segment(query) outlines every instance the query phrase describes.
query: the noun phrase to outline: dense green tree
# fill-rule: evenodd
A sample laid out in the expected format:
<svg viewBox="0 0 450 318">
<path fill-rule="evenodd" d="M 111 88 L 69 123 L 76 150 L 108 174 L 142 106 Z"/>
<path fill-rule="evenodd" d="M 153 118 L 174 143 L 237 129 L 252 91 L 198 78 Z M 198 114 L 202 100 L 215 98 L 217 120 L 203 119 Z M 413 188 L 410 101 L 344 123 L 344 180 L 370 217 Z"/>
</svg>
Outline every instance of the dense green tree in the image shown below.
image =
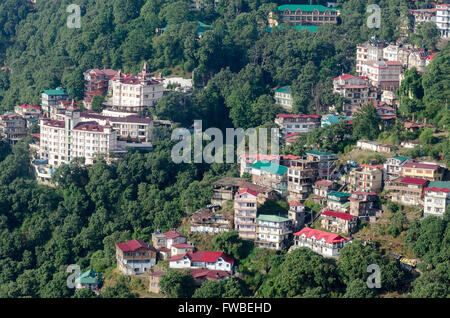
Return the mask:
<svg viewBox="0 0 450 318">
<path fill-rule="evenodd" d="M 360 139 L 364 139 L 375 140 L 378 136 L 380 132 L 381 119 L 377 113 L 375 107 L 371 104 L 364 104 L 360 111 L 356 116 L 354 120 L 354 124 L 353 133 L 356 138 Z"/>
<path fill-rule="evenodd" d="M 195 288 L 195 283 L 193 278 L 188 272 L 184 273 L 174 270 L 169 270 L 160 280 L 159 284 L 161 292 L 165 295 L 172 298 L 188 298 L 192 296 L 194 292 Z"/>
</svg>

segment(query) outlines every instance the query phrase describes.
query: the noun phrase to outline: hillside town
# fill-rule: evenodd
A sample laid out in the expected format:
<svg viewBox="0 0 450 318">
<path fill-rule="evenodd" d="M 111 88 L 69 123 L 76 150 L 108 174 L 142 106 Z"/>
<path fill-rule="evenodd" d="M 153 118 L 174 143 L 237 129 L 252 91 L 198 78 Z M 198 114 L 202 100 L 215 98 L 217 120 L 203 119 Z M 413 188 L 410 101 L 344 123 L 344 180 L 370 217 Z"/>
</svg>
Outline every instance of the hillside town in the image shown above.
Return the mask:
<svg viewBox="0 0 450 318">
<path fill-rule="evenodd" d="M 426 260 L 405 252 L 405 248 L 386 239 L 379 229 L 394 224 L 394 214 L 401 213 L 408 222 L 420 222 L 428 218 L 446 219 L 450 204 L 450 173 L 445 150 L 423 153 L 431 139 L 448 142 L 448 127 L 405 111 L 404 99 L 413 99 L 412 78 L 426 75 L 439 57 L 443 46 L 431 48 L 416 45 L 402 37 L 393 43 L 375 34 L 352 48 L 354 68 L 330 79 L 327 94 L 334 97 L 333 101 L 307 112 L 298 107 L 298 81 L 270 88 L 276 111 L 267 127 L 279 128 L 281 153 L 250 153 L 248 148 L 229 166 L 237 173 L 207 178 L 206 192 L 195 181 L 182 185 L 198 202 L 193 205 L 187 195 L 180 196 L 185 214 L 176 214 L 176 222 L 159 221 L 151 226 L 137 225 L 127 238 L 117 235 L 97 244 L 108 244 L 115 254 L 112 268 L 93 267 L 94 262 L 84 261 L 83 271 L 75 278 L 75 290 L 90 289 L 98 296 L 119 277 L 137 278 L 143 285 L 139 294 L 161 297 L 168 296 L 163 281 L 175 273 L 191 276 L 197 289 L 211 281 L 252 280 L 247 277 L 253 275 L 229 245 L 235 240 L 271 255 L 288 255 L 307 249 L 324 258 L 339 261 L 341 252 L 356 241 L 363 245 L 380 247 L 387 256 L 393 257 L 415 277 L 422 274 L 418 266 Z M 0 114 L 0 137 L 13 148 L 25 141 L 30 152 L 30 171 L 39 186 L 57 189 L 62 186 L 69 188 L 61 173 L 91 168 L 102 162 L 105 175 L 113 174 L 108 167 L 117 165 L 133 174 L 138 165 L 158 170 L 160 175 L 148 177 L 149 183 L 123 189 L 119 195 L 131 198 L 144 197 L 144 193 L 156 193 L 151 184 L 168 177 L 179 178 L 180 174 L 170 176 L 170 162 L 131 162 L 129 158 L 157 152 L 160 145 L 169 142 L 171 130 L 183 124 L 154 110 L 167 100 L 181 96 L 176 103 L 180 113 L 190 109 L 185 101 L 198 91 L 209 89 L 193 76 L 166 75 L 144 61 L 136 74 L 105 68 L 100 63 L 94 68 L 83 70 L 83 99 L 76 98 L 73 91 L 63 85 L 39 91 L 39 103 L 30 104 L 24 99 L 10 111 Z M 334 27 L 342 22 L 342 8 L 331 2 L 326 5 L 282 4 L 268 14 L 266 31 L 276 34 L 288 25 L 298 32 L 320 33 L 321 28 Z M 449 40 L 450 3 L 434 3 L 428 8 L 409 9 L 409 18 L 414 22 L 406 32 L 413 35 L 422 23 L 434 22 L 443 43 Z M 356 132 L 362 118 L 372 111 L 377 120 L 374 124 L 378 134 L 374 139 Z M 199 42 L 217 27 L 197 21 L 199 28 L 195 30 Z M 157 205 L 167 194 L 153 194 L 146 204 L 169 210 L 174 208 L 169 204 Z M 103 175 L 89 172 L 71 182 L 83 184 L 83 178 L 99 178 L 98 189 L 105 185 Z M 205 9 L 202 1 L 190 1 L 190 11 L 202 13 Z M 170 34 L 170 22 L 164 27 L 158 26 L 155 38 Z M 408 137 L 396 142 L 390 132 L 396 127 Z M 140 207 L 130 204 L 125 208 L 137 215 Z M 109 212 L 113 205 L 91 203 Z M 98 200 L 116 193 L 107 189 Z M 70 199 L 70 193 L 64 189 L 59 196 Z M 331 136 L 319 135 L 330 128 Z M 336 137 L 335 144 L 322 142 Z M 141 178 L 145 175 L 130 175 L 130 178 Z M 448 85 L 442 89 L 448 95 Z M 101 222 L 90 218 L 89 222 Z"/>
</svg>

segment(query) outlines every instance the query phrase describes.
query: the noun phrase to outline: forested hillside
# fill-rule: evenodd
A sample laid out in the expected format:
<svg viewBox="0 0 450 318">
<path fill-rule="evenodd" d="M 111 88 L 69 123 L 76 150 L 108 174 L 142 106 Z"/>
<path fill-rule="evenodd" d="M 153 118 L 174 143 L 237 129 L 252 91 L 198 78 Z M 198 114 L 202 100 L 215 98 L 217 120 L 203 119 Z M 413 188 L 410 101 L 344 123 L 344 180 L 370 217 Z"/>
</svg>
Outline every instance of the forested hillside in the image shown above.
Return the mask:
<svg viewBox="0 0 450 318">
<path fill-rule="evenodd" d="M 407 13 L 409 0 L 380 0 L 383 22 L 380 29 L 368 29 L 366 8 L 373 0 L 339 0 L 338 5 L 342 7 L 341 22 L 338 26 L 324 25 L 315 33 L 287 29 L 267 31 L 267 16 L 276 6 L 291 1 L 247 0 L 220 1 L 215 10 L 210 3 L 202 13 L 190 11 L 188 0 L 38 0 L 35 9 L 26 0 L 0 0 L 0 66 L 7 66 L 0 70 L 0 113 L 4 112 L 21 103 L 39 104 L 41 90 L 61 85 L 69 89 L 76 100 L 82 99 L 83 72 L 91 68 L 109 68 L 136 73 L 146 61 L 153 73 L 194 76 L 195 85 L 204 89 L 194 90 L 191 96 L 172 94 L 159 100 L 153 112 L 161 119 L 168 119 L 189 127 L 194 119 L 203 119 L 203 127 L 247 127 L 271 126 L 279 108 L 273 99 L 273 88 L 293 84 L 295 112 L 324 114 L 332 104 L 341 109 L 343 98 L 331 93 L 332 79 L 343 72 L 354 72 L 355 46 L 375 34 L 390 42 L 399 36 L 400 16 Z M 101 271 L 115 266 L 114 243 L 134 238 L 149 241 L 155 229 L 167 230 L 180 226 L 181 219 L 209 203 L 212 194 L 211 183 L 221 176 L 238 176 L 237 166 L 224 164 L 174 164 L 169 156 L 173 142 L 161 139 L 152 153 L 129 152 L 122 161 L 108 165 L 101 159 L 89 168 L 76 163 L 61 166 L 53 176 L 58 185 L 54 188 L 38 185 L 31 175 L 28 139 L 12 147 L 0 139 L 0 297 L 71 297 L 74 292 L 66 287 L 66 268 L 71 263 Z M 310 251 L 300 249 L 291 254 L 263 257 L 252 255 L 240 260 L 242 273 L 252 273 L 243 280 L 242 292 L 232 296 L 255 295 L 269 297 L 375 297 L 383 293 L 409 291 L 417 297 L 434 297 L 448 294 L 449 252 L 449 213 L 444 220 L 433 217 L 405 225 L 406 242 L 417 257 L 423 258 L 432 266 L 422 269 L 424 274 L 410 285 L 398 267 L 374 247 L 355 243 L 345 248 L 340 261 L 330 261 Z M 424 119 L 440 128 L 449 126 L 448 107 L 450 75 L 450 48 L 448 44 L 436 56 L 424 75 L 407 73 L 405 82 L 400 89 L 402 117 Z M 288 149 L 290 154 L 303 154 L 308 145 L 320 143 L 322 149 L 341 153 L 356 140 L 344 138 L 349 129 L 343 124 L 318 129 Z M 373 109 L 367 109 L 355 122 L 355 138 L 378 138 L 382 133 L 373 122 Z M 383 291 L 367 292 L 365 265 L 375 260 L 384 266 Z M 81 29 L 68 29 L 66 6 L 75 2 L 82 8 Z M 424 153 L 450 161 L 450 141 L 442 139 Z M 103 296 L 124 297 L 133 296 L 122 282 L 106 291 Z M 195 296 L 226 296 L 215 283 L 208 283 Z M 383 133 L 405 139 L 411 136 L 396 125 Z M 197 37 L 198 21 L 211 25 L 212 29 Z M 167 26 L 163 35 L 157 35 L 155 29 Z M 312 3 L 327 3 L 321 0 Z"/>
</svg>

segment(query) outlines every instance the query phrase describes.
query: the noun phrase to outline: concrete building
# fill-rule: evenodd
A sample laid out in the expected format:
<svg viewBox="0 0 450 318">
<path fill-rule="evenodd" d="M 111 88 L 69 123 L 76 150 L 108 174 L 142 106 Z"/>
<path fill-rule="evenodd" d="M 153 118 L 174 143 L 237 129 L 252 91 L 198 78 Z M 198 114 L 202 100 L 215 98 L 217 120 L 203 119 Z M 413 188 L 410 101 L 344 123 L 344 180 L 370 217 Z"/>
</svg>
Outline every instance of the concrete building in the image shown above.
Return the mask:
<svg viewBox="0 0 450 318">
<path fill-rule="evenodd" d="M 393 147 L 392 145 L 384 144 L 379 142 L 368 140 L 359 140 L 357 143 L 357 147 L 361 149 L 362 150 L 367 150 L 379 153 L 389 153 L 393 152 Z"/>
<path fill-rule="evenodd" d="M 334 8 L 331 8 L 320 5 L 308 5 L 286 4 L 278 7 L 278 11 L 281 17 L 283 23 L 290 23 L 296 25 L 312 25 L 319 26 L 325 24 L 337 24 L 337 18 L 339 14 L 338 10 Z M 270 26 L 278 25 L 278 22 L 273 19 L 269 19 Z"/>
<path fill-rule="evenodd" d="M 212 270 L 221 270 L 229 272 L 233 270 L 234 259 L 222 252 L 214 251 L 198 251 L 193 253 L 187 252 L 189 253 L 172 256 L 169 260 L 169 267 L 172 268 L 179 269 L 202 268 Z"/>
<path fill-rule="evenodd" d="M 288 184 L 289 200 L 298 200 L 302 201 L 307 199 L 307 198 L 312 192 L 312 187 L 314 182 L 317 178 L 318 168 L 318 162 L 306 160 L 307 159 L 298 159 L 292 161 L 290 166 L 289 166 L 287 175 L 288 177 Z"/>
<path fill-rule="evenodd" d="M 259 161 L 250 166 L 251 168 L 252 182 L 255 184 L 271 188 L 282 195 L 287 194 L 287 176 L 288 168 L 284 166 L 276 164 L 266 161 Z"/>
<path fill-rule="evenodd" d="M 51 106 L 56 106 L 58 105 L 60 101 L 65 101 L 69 102 L 70 98 L 69 94 L 67 90 L 61 87 L 57 87 L 56 89 L 52 90 L 45 90 L 41 91 L 41 102 L 42 110 L 45 114 L 49 115 Z"/>
<path fill-rule="evenodd" d="M 446 168 L 436 164 L 421 163 L 413 162 L 407 162 L 402 166 L 401 175 L 407 177 L 420 178 L 424 178 L 430 181 L 439 181 L 443 180 L 443 178 Z"/>
<path fill-rule="evenodd" d="M 391 180 L 400 176 L 402 169 L 403 165 L 407 163 L 412 161 L 411 158 L 403 156 L 394 156 L 396 157 L 388 158 L 386 161 L 383 166 L 384 168 L 384 175 L 385 173 L 384 179 L 387 180 Z"/>
<path fill-rule="evenodd" d="M 351 195 L 352 194 L 341 192 L 335 191 L 328 193 L 327 200 L 327 209 L 329 210 L 341 212 L 346 213 L 349 211 L 350 206 L 349 199 Z"/>
<path fill-rule="evenodd" d="M 326 199 L 329 193 L 333 191 L 337 190 L 338 184 L 333 181 L 329 180 L 319 180 L 314 183 L 313 187 L 314 195 L 321 198 L 322 199 Z"/>
<path fill-rule="evenodd" d="M 64 113 L 64 120 L 54 120 L 45 118 L 41 118 L 40 123 L 40 144 L 39 155 L 41 159 L 48 159 L 48 164 L 53 167 L 70 162 L 75 158 L 84 158 L 85 164 L 89 165 L 93 163 L 97 156 L 102 155 L 109 159 L 110 152 L 119 151 L 117 143 L 117 132 L 113 130 L 110 124 L 101 125 L 94 121 L 82 121 L 79 110 L 71 110 Z"/>
<path fill-rule="evenodd" d="M 383 177 L 382 166 L 380 165 L 363 164 L 358 167 L 350 171 L 348 178 L 351 191 L 366 191 L 378 193 L 382 190 Z"/>
<path fill-rule="evenodd" d="M 153 77 L 151 73 L 148 74 L 146 62 L 141 71 L 137 76 L 128 75 L 123 77 L 120 71 L 112 80 L 112 86 L 113 92 L 112 97 L 112 101 L 109 105 L 118 110 L 122 111 L 138 113 L 155 105 L 158 100 L 163 96 L 164 88 L 161 80 Z"/>
<path fill-rule="evenodd" d="M 284 86 L 274 90 L 274 96 L 276 104 L 284 108 L 289 111 L 292 110 L 293 104 L 293 95 L 289 86 Z"/>
<path fill-rule="evenodd" d="M 88 288 L 93 291 L 97 294 L 99 293 L 99 289 L 102 284 L 102 280 L 103 278 L 101 273 L 98 273 L 90 269 L 90 270 L 84 272 L 79 275 L 75 280 L 75 286 L 76 290 L 79 290 L 84 288 Z"/>
<path fill-rule="evenodd" d="M 377 39 L 376 37 L 372 37 L 368 42 L 361 44 L 357 45 L 356 60 L 356 73 L 361 76 L 365 76 L 364 67 L 365 64 L 370 61 L 378 61 L 383 59 L 383 49 L 388 45 L 385 41 Z"/>
<path fill-rule="evenodd" d="M 436 24 L 442 38 L 449 38 L 450 36 L 450 4 L 437 4 L 436 7 Z"/>
<path fill-rule="evenodd" d="M 257 225 L 255 245 L 256 247 L 272 249 L 277 250 L 281 250 L 286 247 L 288 242 L 289 236 L 292 232 L 292 223 L 291 219 L 284 217 L 273 215 L 260 214 L 257 218 Z"/>
<path fill-rule="evenodd" d="M 159 284 L 161 277 L 165 276 L 166 272 L 162 271 L 157 271 L 149 274 L 149 292 L 158 294 L 160 293 L 160 289 Z"/>
<path fill-rule="evenodd" d="M 424 198 L 424 217 L 434 215 L 442 218 L 444 214 L 446 209 L 450 204 L 450 181 L 431 181 L 428 185 L 424 190 L 425 193 Z"/>
<path fill-rule="evenodd" d="M 358 191 L 352 193 L 349 199 L 350 203 L 350 214 L 363 220 L 370 221 L 374 221 L 378 211 L 382 211 L 380 209 L 378 198 L 376 193 L 372 192 L 366 192 Z"/>
<path fill-rule="evenodd" d="M 284 114 L 278 114 L 275 120 L 275 122 L 280 128 L 283 135 L 291 134 L 296 132 L 301 133 L 308 133 L 321 126 L 321 115 L 306 115 Z"/>
<path fill-rule="evenodd" d="M 355 216 L 345 213 L 327 210 L 320 214 L 321 220 L 321 227 L 329 231 L 341 233 L 345 234 L 349 234 L 353 232 L 356 228 L 357 224 L 357 219 Z"/>
<path fill-rule="evenodd" d="M 234 227 L 233 220 L 233 216 L 224 213 L 220 214 L 215 213 L 209 209 L 202 209 L 192 214 L 190 218 L 190 232 L 209 233 L 216 234 L 226 232 L 232 230 Z"/>
<path fill-rule="evenodd" d="M 127 242 L 121 243 L 116 243 L 116 255 L 117 265 L 120 272 L 127 275 L 137 274 L 141 274 L 149 272 L 150 268 L 156 264 L 156 259 L 157 253 L 156 249 L 145 242 L 133 239 L 133 240 Z"/>
<path fill-rule="evenodd" d="M 93 97 L 97 95 L 101 96 L 105 96 L 108 91 L 112 89 L 112 82 L 111 81 L 117 74 L 119 72 L 111 69 L 99 69 L 95 68 L 87 71 L 83 73 L 84 79 L 84 96 L 83 101 L 86 108 L 91 109 L 91 105 Z"/>
<path fill-rule="evenodd" d="M 9 114 L 5 114 L 0 116 L 0 136 L 8 141 L 9 143 L 14 144 L 18 142 L 21 139 L 27 136 L 26 119 L 17 114 L 11 113 Z"/>
<path fill-rule="evenodd" d="M 159 249 L 160 248 L 165 248 L 170 249 L 173 244 L 181 244 L 186 243 L 187 239 L 185 238 L 187 237 L 182 234 L 172 230 L 167 232 L 162 233 L 158 231 L 154 233 L 152 233 L 152 242 L 155 247 L 155 248 Z"/>
<path fill-rule="evenodd" d="M 234 224 L 235 228 L 238 232 L 241 239 L 248 240 L 256 240 L 256 229 L 257 207 L 258 197 L 256 192 L 247 188 L 244 188 L 237 193 L 235 197 L 234 206 Z"/>
<path fill-rule="evenodd" d="M 349 103 L 344 105 L 343 111 L 347 113 L 353 113 L 353 108 L 356 106 L 360 106 L 367 103 L 372 102 L 377 99 L 378 95 L 378 90 L 372 85 L 367 77 L 361 76 L 355 76 L 348 74 L 343 74 L 333 79 L 333 92 L 337 93 L 341 96 L 346 98 Z"/>
<path fill-rule="evenodd" d="M 326 179 L 328 180 L 333 178 L 335 173 L 336 167 L 336 163 L 338 159 L 337 154 L 332 153 L 328 152 L 318 151 L 310 151 L 306 153 L 306 160 L 313 162 L 318 162 L 318 166 L 317 177 L 319 179 Z"/>
<path fill-rule="evenodd" d="M 280 164 L 280 155 L 275 155 L 269 154 L 271 155 L 257 154 L 248 154 L 248 153 L 243 155 L 238 158 L 240 167 L 240 176 L 242 177 L 244 173 L 251 173 L 251 165 L 259 161 L 269 161 L 275 164 Z"/>
<path fill-rule="evenodd" d="M 291 250 L 301 247 L 306 247 L 319 254 L 325 257 L 334 258 L 338 258 L 341 250 L 349 241 L 349 240 L 337 234 L 327 232 L 313 229 L 309 228 L 303 228 L 302 230 L 294 234 L 294 244 L 291 248 Z"/>
<path fill-rule="evenodd" d="M 385 190 L 389 191 L 389 195 L 392 201 L 406 205 L 413 206 L 423 205 L 423 192 L 429 181 L 425 179 L 408 177 L 399 177 L 387 183 L 385 187 Z"/>
<path fill-rule="evenodd" d="M 304 227 L 305 219 L 305 213 L 306 215 L 304 203 L 303 205 L 302 203 L 295 201 L 293 201 L 289 203 L 288 219 L 289 218 L 292 222 L 293 231 L 294 230 L 299 230 Z"/>
<path fill-rule="evenodd" d="M 414 33 L 417 29 L 417 27 L 420 23 L 425 22 L 432 22 L 436 23 L 436 8 L 427 8 L 423 9 L 410 9 L 409 12 L 411 16 L 412 14 L 414 26 Z"/>
</svg>

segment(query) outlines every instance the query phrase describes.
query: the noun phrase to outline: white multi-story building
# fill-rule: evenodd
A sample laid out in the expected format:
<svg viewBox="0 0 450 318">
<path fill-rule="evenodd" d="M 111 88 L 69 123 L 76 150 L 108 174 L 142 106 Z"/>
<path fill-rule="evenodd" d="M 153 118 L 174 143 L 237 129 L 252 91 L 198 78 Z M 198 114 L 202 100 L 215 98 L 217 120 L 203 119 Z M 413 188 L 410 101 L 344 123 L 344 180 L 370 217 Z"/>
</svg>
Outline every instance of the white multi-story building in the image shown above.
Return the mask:
<svg viewBox="0 0 450 318">
<path fill-rule="evenodd" d="M 270 215 L 260 214 L 257 219 L 257 236 L 255 242 L 255 246 L 258 247 L 279 250 L 283 249 L 286 245 L 289 237 L 289 234 L 292 233 L 292 221 L 288 218 L 283 217 L 274 215 Z"/>
<path fill-rule="evenodd" d="M 400 176 L 401 174 L 402 168 L 405 163 L 413 161 L 410 159 L 412 158 L 401 156 L 394 156 L 396 157 L 388 158 L 384 164 L 384 179 L 387 180 L 391 180 Z"/>
<path fill-rule="evenodd" d="M 373 61 L 374 60 L 366 61 L 361 67 L 361 75 L 367 77 L 372 85 L 383 90 L 394 91 L 399 87 L 400 75 L 402 72 L 402 61 L 385 61 L 382 59 L 379 60 Z"/>
<path fill-rule="evenodd" d="M 52 106 L 56 106 L 58 105 L 60 101 L 70 101 L 70 97 L 67 90 L 61 87 L 57 87 L 56 89 L 52 90 L 43 90 L 41 93 L 41 103 L 43 112 L 49 114 L 51 105 Z"/>
<path fill-rule="evenodd" d="M 164 89 L 162 81 L 153 77 L 150 73 L 147 72 L 147 65 L 145 63 L 141 72 L 136 77 L 129 74 L 125 76 L 119 72 L 112 80 L 112 87 L 113 91 L 112 98 L 112 102 L 111 106 L 115 109 L 130 112 L 138 112 L 148 108 L 154 106 L 159 99 L 163 96 Z"/>
<path fill-rule="evenodd" d="M 293 95 L 291 90 L 289 86 L 285 86 L 279 88 L 274 91 L 274 97 L 277 105 L 281 106 L 286 109 L 288 110 L 292 110 L 293 104 Z"/>
<path fill-rule="evenodd" d="M 169 260 L 169 267 L 172 268 L 182 269 L 187 268 L 203 268 L 213 270 L 217 270 L 232 271 L 234 259 L 222 252 L 214 251 L 198 251 L 193 253 L 189 252 L 182 254 L 172 256 Z"/>
<path fill-rule="evenodd" d="M 437 27 L 440 32 L 442 38 L 446 38 L 450 37 L 450 4 L 439 4 L 437 5 L 436 6 L 436 23 Z"/>
<path fill-rule="evenodd" d="M 309 228 L 303 228 L 302 230 L 294 234 L 294 244 L 291 248 L 291 250 L 301 247 L 306 247 L 321 255 L 325 257 L 336 258 L 340 255 L 340 251 L 349 241 L 349 240 L 337 234 L 327 232 L 313 229 Z"/>
<path fill-rule="evenodd" d="M 94 121 L 81 121 L 79 110 L 71 110 L 65 112 L 64 120 L 56 120 L 45 118 L 41 118 L 40 123 L 40 144 L 39 155 L 41 159 L 47 159 L 50 166 L 58 166 L 64 163 L 68 163 L 77 156 L 85 159 L 85 164 L 92 164 L 97 156 L 102 154 L 108 157 L 109 153 L 117 150 L 117 132 L 113 130 L 112 126 L 107 123 L 105 125 L 101 125 Z"/>
<path fill-rule="evenodd" d="M 240 238 L 247 240 L 255 240 L 256 236 L 256 224 L 257 212 L 258 194 L 257 192 L 247 188 L 244 188 L 237 193 L 235 197 L 234 204 L 234 220 L 235 228 L 238 232 Z"/>
<path fill-rule="evenodd" d="M 285 135 L 293 133 L 308 133 L 317 128 L 321 126 L 321 115 L 307 115 L 285 114 L 278 114 L 275 119 L 275 123 L 279 126 L 283 134 Z"/>
<path fill-rule="evenodd" d="M 348 74 L 343 74 L 338 77 L 334 78 L 333 83 L 333 92 L 337 93 L 346 98 L 350 103 L 350 108 L 348 109 L 344 108 L 343 111 L 347 112 L 351 111 L 354 106 L 363 104 L 371 102 L 377 99 L 378 92 L 376 88 L 372 86 L 367 77 L 359 76 L 355 76 Z"/>
<path fill-rule="evenodd" d="M 377 61 L 383 58 L 383 49 L 387 46 L 386 42 L 378 40 L 377 38 L 373 37 L 368 42 L 358 45 L 357 44 L 356 71 L 357 75 L 363 75 L 363 66 L 366 62 L 371 61 Z"/>
<path fill-rule="evenodd" d="M 428 187 L 424 189 L 425 194 L 424 201 L 424 217 L 434 215 L 442 218 L 448 205 L 450 205 L 450 181 L 433 181 L 429 183 Z"/>
</svg>

